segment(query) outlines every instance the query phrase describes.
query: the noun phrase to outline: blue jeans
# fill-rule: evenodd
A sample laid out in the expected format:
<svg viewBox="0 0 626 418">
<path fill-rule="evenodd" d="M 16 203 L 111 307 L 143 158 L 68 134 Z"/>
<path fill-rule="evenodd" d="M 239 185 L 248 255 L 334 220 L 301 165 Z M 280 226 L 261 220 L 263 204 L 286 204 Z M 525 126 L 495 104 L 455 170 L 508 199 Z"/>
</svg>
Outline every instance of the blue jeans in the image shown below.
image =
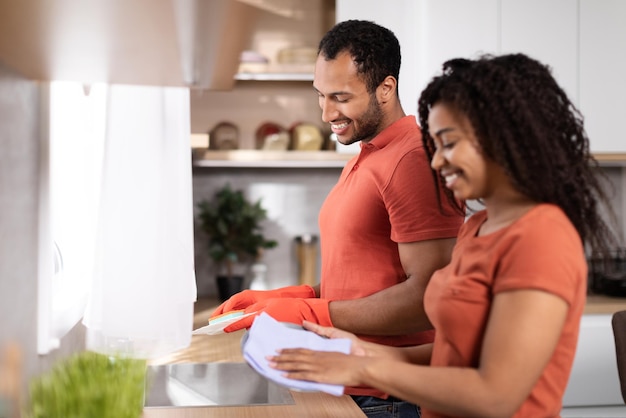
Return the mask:
<svg viewBox="0 0 626 418">
<path fill-rule="evenodd" d="M 384 399 L 368 396 L 351 396 L 355 402 L 362 410 L 368 418 L 421 418 L 421 412 L 419 406 L 410 403 L 390 396 L 388 399 Z"/>
</svg>

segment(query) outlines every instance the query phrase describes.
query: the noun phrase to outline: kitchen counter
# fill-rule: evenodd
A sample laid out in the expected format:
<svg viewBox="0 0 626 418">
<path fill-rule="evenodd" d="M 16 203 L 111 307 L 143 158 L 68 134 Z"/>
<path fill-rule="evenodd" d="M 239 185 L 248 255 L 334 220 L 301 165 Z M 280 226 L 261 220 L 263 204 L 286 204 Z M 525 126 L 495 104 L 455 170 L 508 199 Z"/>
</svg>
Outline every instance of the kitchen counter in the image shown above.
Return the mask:
<svg viewBox="0 0 626 418">
<path fill-rule="evenodd" d="M 596 294 L 596 295 L 587 295 L 587 302 L 585 307 L 584 314 L 612 314 L 621 310 L 626 310 L 626 298 L 622 297 L 614 297 Z"/>
<path fill-rule="evenodd" d="M 305 393 L 290 391 L 296 404 L 288 405 L 226 406 L 195 407 L 179 408 L 145 408 L 143 418 L 265 418 L 312 417 L 319 418 L 326 417 L 333 418 L 338 416 L 348 418 L 365 416 L 348 396 L 336 397 L 323 393 Z M 243 362 L 240 343 L 245 330 L 233 333 L 210 336 L 202 335 L 194 335 L 189 347 L 162 358 L 152 361 L 153 365 L 178 363 L 231 362 Z M 584 315 L 595 314 L 612 314 L 620 310 L 626 310 L 626 298 L 613 297 L 601 295 L 588 295 Z M 196 305 L 196 314 L 194 318 L 194 329 L 206 325 L 209 314 L 218 303 L 214 300 L 200 300 Z"/>
<path fill-rule="evenodd" d="M 291 418 L 295 417 L 302 418 L 334 418 L 338 417 L 347 418 L 361 418 L 366 416 L 348 395 L 337 397 L 321 392 L 317 393 L 289 391 L 296 404 L 281 405 L 232 406 L 186 407 L 145 408 L 143 418 Z M 240 331 L 232 333 L 208 336 L 204 335 L 193 335 L 190 347 L 150 362 L 151 365 L 182 363 L 227 362 L 244 362 L 239 344 L 245 331 Z M 208 317 L 217 301 L 198 301 L 194 321 L 194 329 L 206 325 Z M 204 305 L 208 309 L 201 309 Z"/>
</svg>

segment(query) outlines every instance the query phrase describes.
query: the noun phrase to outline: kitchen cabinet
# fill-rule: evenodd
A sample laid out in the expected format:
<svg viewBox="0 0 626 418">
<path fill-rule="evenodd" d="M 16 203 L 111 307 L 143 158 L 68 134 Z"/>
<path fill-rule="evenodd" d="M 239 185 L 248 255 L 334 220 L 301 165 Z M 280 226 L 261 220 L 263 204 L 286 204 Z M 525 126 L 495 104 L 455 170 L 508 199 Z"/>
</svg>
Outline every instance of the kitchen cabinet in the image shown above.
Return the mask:
<svg viewBox="0 0 626 418">
<path fill-rule="evenodd" d="M 422 0 L 422 6 L 418 19 L 422 34 L 420 43 L 415 45 L 409 44 L 404 49 L 406 54 L 418 54 L 420 63 L 419 80 L 420 91 L 424 89 L 432 77 L 440 73 L 443 63 L 450 59 L 460 57 L 472 58 L 482 53 L 497 53 L 499 46 L 499 27 L 498 0 L 480 0 L 469 2 L 462 0 Z"/>
<path fill-rule="evenodd" d="M 570 0 L 556 0 L 548 2 L 537 0 L 522 1 L 516 0 L 482 0 L 470 2 L 459 0 L 423 0 L 418 20 L 422 29 L 422 44 L 409 47 L 408 51 L 418 54 L 422 67 L 420 84 L 423 88 L 429 80 L 440 71 L 443 62 L 456 57 L 474 58 L 481 54 L 497 54 L 523 52 L 553 67 L 556 77 L 575 100 L 577 95 L 577 3 Z"/>
<path fill-rule="evenodd" d="M 335 7 L 336 22 L 356 18 L 373 20 L 391 29 L 400 40 L 403 57 L 399 86 L 401 100 L 407 114 L 416 114 L 418 95 L 425 85 L 440 69 L 445 60 L 456 57 L 474 57 L 481 53 L 524 52 L 551 66 L 559 82 L 582 111 L 587 125 L 592 149 L 602 166 L 624 166 L 626 162 L 626 142 L 607 130 L 626 110 L 621 96 L 626 93 L 626 84 L 617 79 L 626 71 L 626 56 L 612 52 L 626 43 L 626 30 L 616 17 L 626 15 L 626 4 L 616 0 L 556 0 L 549 2 L 538 0 L 477 0 L 470 3 L 463 0 L 399 0 L 402 7 L 389 8 L 375 0 L 336 0 Z M 239 73 L 234 89 L 226 95 L 218 92 L 206 92 L 203 99 L 192 99 L 192 127 L 195 132 L 205 132 L 222 119 L 235 117 L 244 121 L 241 130 L 241 152 L 226 155 L 210 153 L 194 160 L 195 166 L 226 167 L 341 167 L 350 156 L 322 152 L 302 158 L 295 154 L 271 155 L 252 152 L 255 128 L 264 121 L 273 120 L 287 126 L 297 120 L 305 120 L 323 126 L 320 112 L 311 87 L 313 76 L 312 69 L 308 72 L 277 71 L 258 73 Z M 203 103 L 210 97 L 214 98 L 212 108 Z M 597 48 L 604 43 L 609 48 Z"/>
<path fill-rule="evenodd" d="M 500 0 L 500 44 L 499 53 L 513 53 L 522 52 L 550 66 L 556 79 L 574 103 L 578 103 L 578 9 L 576 0 L 552 0 L 547 2 L 542 0 Z"/>
<path fill-rule="evenodd" d="M 570 378 L 563 400 L 563 406 L 568 407 L 602 405 L 619 405 L 623 404 L 617 370 L 614 341 L 611 323 L 612 314 L 584 314 L 581 323 L 578 345 Z"/>
<path fill-rule="evenodd" d="M 335 13 L 337 22 L 353 19 L 371 20 L 393 31 L 400 43 L 402 56 L 402 63 L 398 82 L 399 96 L 404 109 L 407 114 L 417 115 L 417 104 L 419 93 L 422 89 L 419 83 L 420 78 L 415 76 L 420 70 L 421 63 L 418 56 L 415 52 L 415 48 L 423 43 L 421 28 L 422 23 L 417 20 L 422 6 L 422 2 L 411 0 L 394 0 L 392 8 L 388 2 L 382 2 L 378 0 L 336 0 L 336 9 Z"/>
<path fill-rule="evenodd" d="M 623 166 L 626 142 L 610 128 L 626 113 L 626 105 L 622 99 L 626 92 L 626 85 L 623 81 L 623 75 L 626 70 L 626 56 L 622 52 L 626 43 L 626 29 L 622 19 L 626 14 L 626 3 L 619 0 L 555 0 L 548 2 L 537 0 L 500 0 L 501 28 L 500 53 L 523 52 L 547 64 L 552 68 L 554 76 L 576 106 L 581 110 L 590 142 L 590 148 L 604 164 L 617 162 Z"/>
<path fill-rule="evenodd" d="M 580 6 L 580 109 L 585 118 L 585 122 L 591 145 L 592 151 L 606 153 L 626 153 L 626 141 L 619 126 L 626 113 L 626 83 L 623 78 L 626 71 L 626 26 L 623 21 L 626 14 L 626 2 L 619 0 L 579 0 Z"/>
<path fill-rule="evenodd" d="M 501 0 L 501 41 L 500 53 L 521 51 L 549 65 L 556 79 L 583 114 L 592 152 L 596 153 L 604 164 L 612 161 L 624 161 L 623 154 L 626 150 L 626 142 L 609 128 L 626 113 L 626 105 L 622 99 L 626 93 L 626 85 L 623 81 L 623 75 L 626 70 L 626 56 L 622 52 L 626 43 L 626 29 L 621 18 L 626 15 L 626 3 L 619 0 L 555 0 L 548 2 L 537 0 Z"/>
<path fill-rule="evenodd" d="M 604 165 L 625 165 L 626 142 L 613 128 L 626 112 L 626 85 L 623 81 L 623 75 L 626 71 L 626 56 L 623 52 L 626 42 L 626 26 L 622 24 L 626 12 L 626 2 L 619 0 L 553 0 L 548 2 L 540 0 L 477 0 L 470 2 L 462 0 L 435 0 L 405 1 L 407 7 L 386 8 L 373 1 L 366 2 L 367 8 L 359 0 L 337 0 L 337 19 L 362 18 L 373 20 L 388 27 L 399 35 L 403 56 L 403 69 L 400 84 L 401 97 L 416 97 L 430 79 L 438 73 L 444 60 L 456 57 L 474 57 L 480 53 L 525 53 L 552 67 L 555 78 L 582 112 L 589 137 L 591 150 L 598 155 Z M 417 102 L 404 100 L 407 113 L 414 112 L 410 105 Z M 402 89 L 417 89 L 413 96 Z M 415 83 L 407 82 L 407 78 L 418 79 Z"/>
</svg>

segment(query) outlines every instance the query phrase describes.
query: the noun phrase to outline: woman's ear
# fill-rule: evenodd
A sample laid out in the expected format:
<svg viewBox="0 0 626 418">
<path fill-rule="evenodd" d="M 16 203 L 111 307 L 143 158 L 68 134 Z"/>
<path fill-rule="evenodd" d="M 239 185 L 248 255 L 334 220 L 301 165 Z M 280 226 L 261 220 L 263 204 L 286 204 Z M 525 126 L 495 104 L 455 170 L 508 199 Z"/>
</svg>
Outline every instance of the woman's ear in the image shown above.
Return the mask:
<svg viewBox="0 0 626 418">
<path fill-rule="evenodd" d="M 397 80 L 392 76 L 388 76 L 378 85 L 376 92 L 377 98 L 379 103 L 385 103 L 391 100 L 396 94 Z"/>
</svg>

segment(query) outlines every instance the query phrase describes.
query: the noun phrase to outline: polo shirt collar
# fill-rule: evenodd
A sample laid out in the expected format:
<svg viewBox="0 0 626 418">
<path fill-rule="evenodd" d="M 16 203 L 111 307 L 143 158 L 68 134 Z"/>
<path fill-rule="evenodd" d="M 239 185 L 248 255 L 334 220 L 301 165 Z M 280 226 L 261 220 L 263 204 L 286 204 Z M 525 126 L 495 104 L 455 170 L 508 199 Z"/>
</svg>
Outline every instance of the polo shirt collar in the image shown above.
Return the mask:
<svg viewBox="0 0 626 418">
<path fill-rule="evenodd" d="M 379 149 L 383 148 L 397 138 L 399 133 L 412 129 L 416 124 L 416 119 L 414 115 L 408 115 L 394 122 L 366 144 L 366 143 L 361 142 L 361 148 L 368 144 L 372 145 Z"/>
</svg>

